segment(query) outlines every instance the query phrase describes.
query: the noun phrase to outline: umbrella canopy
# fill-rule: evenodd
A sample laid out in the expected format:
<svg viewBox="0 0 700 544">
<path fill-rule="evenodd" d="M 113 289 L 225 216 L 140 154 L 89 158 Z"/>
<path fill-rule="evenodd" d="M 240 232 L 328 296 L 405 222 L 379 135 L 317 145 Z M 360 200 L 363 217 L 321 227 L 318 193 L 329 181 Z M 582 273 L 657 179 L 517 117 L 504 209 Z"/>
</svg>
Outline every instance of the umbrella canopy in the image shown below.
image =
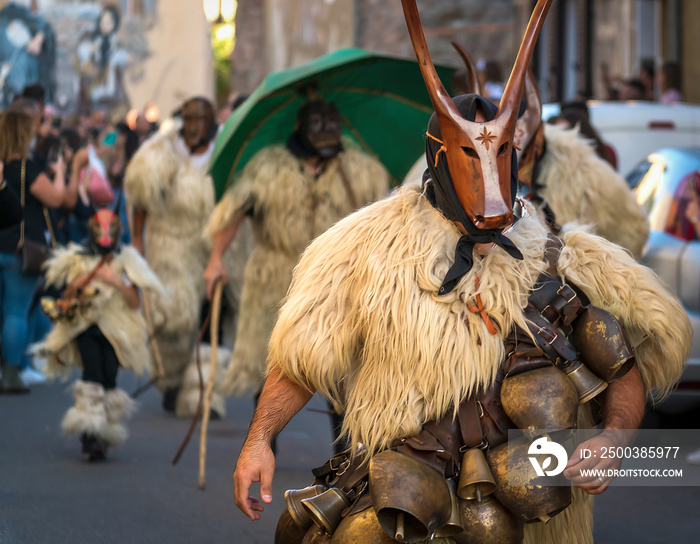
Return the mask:
<svg viewBox="0 0 700 544">
<path fill-rule="evenodd" d="M 365 151 L 377 157 L 388 170 L 395 183 L 400 183 L 424 148 L 425 129 L 433 108 L 416 61 L 386 56 L 359 49 L 343 49 L 321 57 L 302 65 L 268 75 L 259 86 L 229 118 L 217 138 L 210 166 L 218 200 L 240 171 L 256 152 L 267 146 L 286 142 L 294 127 L 298 111 L 304 102 L 317 97 L 335 103 L 341 115 L 344 135 L 352 139 Z M 453 68 L 437 66 L 438 74 L 450 93 Z"/>
</svg>

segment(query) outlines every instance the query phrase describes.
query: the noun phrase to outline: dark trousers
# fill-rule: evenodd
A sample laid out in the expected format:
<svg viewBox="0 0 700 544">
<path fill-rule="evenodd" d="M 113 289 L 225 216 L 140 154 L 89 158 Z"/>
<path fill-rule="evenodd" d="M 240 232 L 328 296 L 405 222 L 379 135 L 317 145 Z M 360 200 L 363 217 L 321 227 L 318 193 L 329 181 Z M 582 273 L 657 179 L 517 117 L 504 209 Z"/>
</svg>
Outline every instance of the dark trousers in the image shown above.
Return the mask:
<svg viewBox="0 0 700 544">
<path fill-rule="evenodd" d="M 77 337 L 76 340 L 83 364 L 83 369 L 82 380 L 88 382 L 92 382 L 101 384 L 105 390 L 114 389 L 116 386 L 116 380 L 118 371 L 119 363 L 114 349 L 97 325 L 93 325 Z"/>
</svg>

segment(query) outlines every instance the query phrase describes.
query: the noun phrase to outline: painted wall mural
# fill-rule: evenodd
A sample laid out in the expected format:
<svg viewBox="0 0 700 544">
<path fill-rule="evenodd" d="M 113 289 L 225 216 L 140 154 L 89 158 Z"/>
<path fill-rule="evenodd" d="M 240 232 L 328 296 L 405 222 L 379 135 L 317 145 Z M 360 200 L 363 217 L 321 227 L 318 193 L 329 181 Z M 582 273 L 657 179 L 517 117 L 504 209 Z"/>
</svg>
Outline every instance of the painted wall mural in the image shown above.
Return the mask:
<svg viewBox="0 0 700 544">
<path fill-rule="evenodd" d="M 134 83 L 145 77 L 144 64 L 150 53 L 145 33 L 156 23 L 157 0 L 109 0 L 105 1 L 73 0 L 15 0 L 10 2 L 0 1 L 0 105 L 4 106 L 28 84 L 39 83 L 47 90 L 47 101 L 65 111 L 98 109 L 126 111 L 130 104 L 126 82 Z"/>
</svg>

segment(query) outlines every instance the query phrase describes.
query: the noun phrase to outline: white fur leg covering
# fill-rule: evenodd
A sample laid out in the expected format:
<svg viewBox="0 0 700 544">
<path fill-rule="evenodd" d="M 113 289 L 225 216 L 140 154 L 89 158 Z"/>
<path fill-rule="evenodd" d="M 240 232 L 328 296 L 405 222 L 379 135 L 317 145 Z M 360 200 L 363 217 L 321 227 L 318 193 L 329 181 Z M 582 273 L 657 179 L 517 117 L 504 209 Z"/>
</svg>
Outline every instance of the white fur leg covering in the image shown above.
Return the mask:
<svg viewBox="0 0 700 544">
<path fill-rule="evenodd" d="M 72 387 L 75 404 L 65 415 L 62 422 L 62 430 L 66 433 L 72 435 L 80 435 L 85 433 L 100 437 L 104 436 L 108 425 L 105 404 L 105 392 L 101 384 L 77 380 Z"/>
<path fill-rule="evenodd" d="M 125 391 L 116 388 L 110 390 L 105 393 L 105 404 L 107 419 L 107 426 L 105 432 L 101 437 L 110 447 L 117 447 L 122 445 L 128 436 L 128 432 L 123 422 L 129 419 L 136 409 L 136 404 Z"/>
<path fill-rule="evenodd" d="M 593 544 L 593 497 L 575 486 L 572 491 L 572 504 L 562 512 L 554 517 L 547 523 L 534 523 L 525 525 L 525 535 L 524 544 Z"/>
<path fill-rule="evenodd" d="M 193 354 L 192 359 L 185 371 L 181 389 L 176 402 L 176 416 L 183 418 L 194 417 L 201 395 L 199 373 L 197 369 L 196 354 Z M 220 346 L 217 350 L 217 368 L 215 384 L 211 400 L 211 408 L 223 418 L 226 414 L 224 397 L 222 393 L 224 370 L 231 354 L 230 350 Z M 200 347 L 200 361 L 202 372 L 203 385 L 205 389 L 208 381 L 211 361 L 211 346 L 203 343 Z"/>
</svg>

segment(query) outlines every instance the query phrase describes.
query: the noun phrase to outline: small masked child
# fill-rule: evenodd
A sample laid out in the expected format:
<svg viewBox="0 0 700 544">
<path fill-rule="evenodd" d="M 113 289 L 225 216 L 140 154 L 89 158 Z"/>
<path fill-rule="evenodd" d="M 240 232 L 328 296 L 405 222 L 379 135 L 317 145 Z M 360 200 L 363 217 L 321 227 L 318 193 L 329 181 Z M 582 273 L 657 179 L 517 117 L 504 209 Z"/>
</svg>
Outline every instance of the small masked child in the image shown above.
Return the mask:
<svg viewBox="0 0 700 544">
<path fill-rule="evenodd" d="M 82 451 L 92 461 L 105 460 L 107 448 L 121 445 L 128 435 L 123 422 L 133 413 L 135 404 L 128 394 L 115 386 L 119 365 L 140 375 L 152 371 L 146 324 L 139 309 L 140 301 L 138 288 L 162 291 L 163 287 L 141 256 L 130 246 L 119 247 L 121 225 L 117 214 L 108 209 L 100 209 L 88 222 L 89 234 L 87 246 L 75 244 L 56 250 L 46 266 L 46 284 L 65 289 L 61 299 L 42 299 L 43 309 L 55 323 L 54 328 L 34 350 L 48 359 L 46 374 L 53 377 L 68 373 L 76 366 L 82 367 L 82 377 L 72 386 L 75 403 L 64 416 L 62 426 L 64 432 L 81 437 Z"/>
</svg>

